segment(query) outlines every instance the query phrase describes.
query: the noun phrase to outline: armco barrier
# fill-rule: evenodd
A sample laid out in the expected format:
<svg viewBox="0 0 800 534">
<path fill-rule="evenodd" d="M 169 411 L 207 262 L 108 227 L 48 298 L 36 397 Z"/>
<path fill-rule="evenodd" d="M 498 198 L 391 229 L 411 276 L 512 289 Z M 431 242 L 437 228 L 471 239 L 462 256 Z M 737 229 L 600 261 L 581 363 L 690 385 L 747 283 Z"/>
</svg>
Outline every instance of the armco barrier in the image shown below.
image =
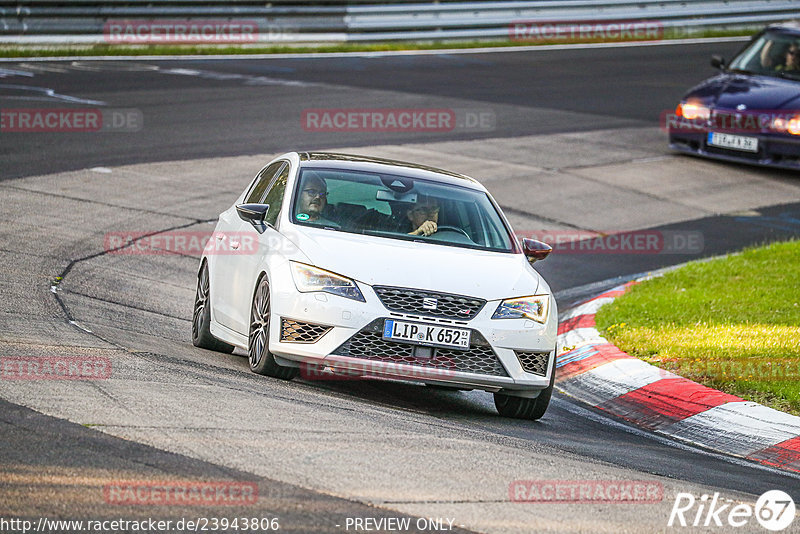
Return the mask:
<svg viewBox="0 0 800 534">
<path fill-rule="evenodd" d="M 425 3 L 398 0 L 378 4 L 355 1 L 327 2 L 322 3 L 281 1 L 268 3 L 251 0 L 76 0 L 68 3 L 51 0 L 29 0 L 14 2 L 0 0 L 0 42 L 106 43 L 109 23 L 128 21 L 201 23 L 205 21 L 248 21 L 258 27 L 256 42 L 265 43 L 338 42 L 399 40 L 439 40 L 508 39 L 513 24 L 521 22 L 543 24 L 549 22 L 569 23 L 621 21 L 650 21 L 691 36 L 695 28 L 714 27 L 749 27 L 800 17 L 800 7 L 796 0 L 607 0 L 563 0 L 488 2 L 444 1 Z"/>
</svg>

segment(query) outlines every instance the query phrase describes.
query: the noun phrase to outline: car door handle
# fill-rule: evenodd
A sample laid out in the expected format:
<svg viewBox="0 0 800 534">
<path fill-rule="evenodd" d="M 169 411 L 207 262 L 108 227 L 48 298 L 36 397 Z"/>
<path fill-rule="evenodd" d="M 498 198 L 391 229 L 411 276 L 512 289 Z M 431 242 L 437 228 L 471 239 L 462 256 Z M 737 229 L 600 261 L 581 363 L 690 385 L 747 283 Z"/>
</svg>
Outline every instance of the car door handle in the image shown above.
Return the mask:
<svg viewBox="0 0 800 534">
<path fill-rule="evenodd" d="M 230 244 L 232 249 L 237 250 L 238 250 L 239 246 L 240 246 L 240 242 L 231 240 Z"/>
</svg>

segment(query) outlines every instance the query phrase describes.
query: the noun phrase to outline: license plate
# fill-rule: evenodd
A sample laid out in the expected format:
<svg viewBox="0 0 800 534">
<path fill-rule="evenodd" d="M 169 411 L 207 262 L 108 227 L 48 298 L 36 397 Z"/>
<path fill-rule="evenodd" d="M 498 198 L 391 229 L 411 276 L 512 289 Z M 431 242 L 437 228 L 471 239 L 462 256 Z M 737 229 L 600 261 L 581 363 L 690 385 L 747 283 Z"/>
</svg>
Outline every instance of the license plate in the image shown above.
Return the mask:
<svg viewBox="0 0 800 534">
<path fill-rule="evenodd" d="M 758 138 L 715 132 L 709 132 L 707 144 L 713 146 L 748 152 L 758 152 Z"/>
<path fill-rule="evenodd" d="M 466 349 L 469 348 L 471 331 L 463 329 L 419 323 L 415 323 L 385 319 L 383 334 L 384 339 L 409 342 L 416 344 Z"/>
</svg>

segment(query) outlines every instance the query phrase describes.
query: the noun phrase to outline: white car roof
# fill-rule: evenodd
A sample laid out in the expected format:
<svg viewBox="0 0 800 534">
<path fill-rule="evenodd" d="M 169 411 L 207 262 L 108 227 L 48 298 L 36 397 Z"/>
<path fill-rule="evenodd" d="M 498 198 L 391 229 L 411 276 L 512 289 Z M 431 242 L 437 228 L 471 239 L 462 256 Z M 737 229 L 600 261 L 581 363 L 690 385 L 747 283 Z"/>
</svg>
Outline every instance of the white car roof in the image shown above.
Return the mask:
<svg viewBox="0 0 800 534">
<path fill-rule="evenodd" d="M 397 174 L 413 178 L 417 178 L 476 189 L 484 192 L 487 190 L 477 180 L 465 175 L 433 167 L 407 162 L 358 155 L 324 152 L 297 152 L 301 167 L 308 168 L 336 168 L 392 174 Z"/>
</svg>

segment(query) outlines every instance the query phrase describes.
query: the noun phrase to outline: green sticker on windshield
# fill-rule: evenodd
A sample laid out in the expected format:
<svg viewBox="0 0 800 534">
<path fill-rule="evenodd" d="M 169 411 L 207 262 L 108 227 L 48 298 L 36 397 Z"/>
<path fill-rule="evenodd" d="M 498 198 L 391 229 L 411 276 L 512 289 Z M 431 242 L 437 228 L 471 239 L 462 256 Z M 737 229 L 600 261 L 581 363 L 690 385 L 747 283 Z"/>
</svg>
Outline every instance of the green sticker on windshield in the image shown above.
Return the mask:
<svg viewBox="0 0 800 534">
<path fill-rule="evenodd" d="M 296 215 L 296 219 L 301 221 L 305 221 L 309 219 L 310 217 L 308 214 L 304 213 L 299 213 Z"/>
</svg>

